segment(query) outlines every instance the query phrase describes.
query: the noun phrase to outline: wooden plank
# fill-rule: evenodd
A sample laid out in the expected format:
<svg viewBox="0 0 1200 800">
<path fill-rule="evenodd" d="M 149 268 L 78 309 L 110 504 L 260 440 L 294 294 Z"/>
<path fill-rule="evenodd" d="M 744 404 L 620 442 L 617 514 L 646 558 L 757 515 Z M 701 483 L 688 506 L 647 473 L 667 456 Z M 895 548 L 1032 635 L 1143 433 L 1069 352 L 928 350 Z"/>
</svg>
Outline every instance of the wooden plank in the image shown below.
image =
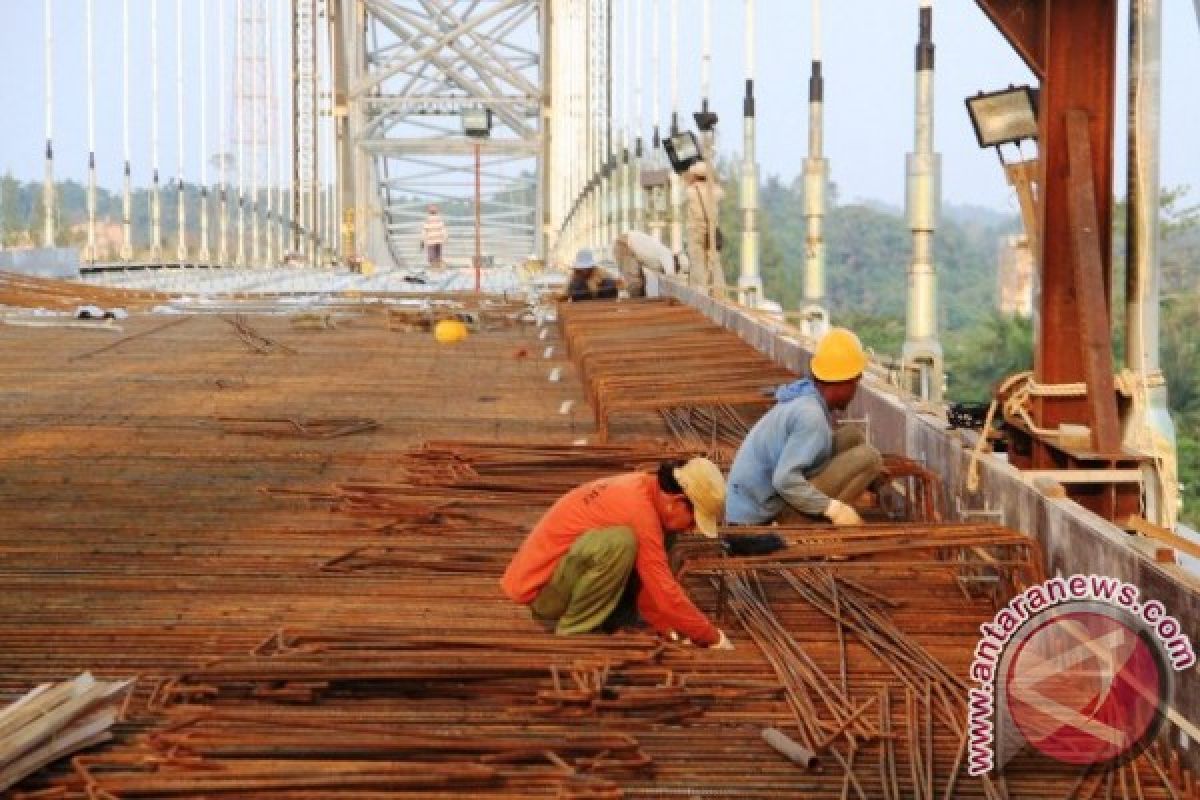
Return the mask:
<svg viewBox="0 0 1200 800">
<path fill-rule="evenodd" d="M 1121 526 L 1138 534 L 1155 540 L 1194 557 L 1200 558 L 1200 544 L 1169 530 L 1156 525 L 1138 515 L 1131 515 L 1121 522 Z"/>
<path fill-rule="evenodd" d="M 107 731 L 116 721 L 125 693 L 132 687 L 132 681 L 113 683 L 96 681 L 90 673 L 84 673 L 73 680 L 48 688 L 40 686 L 12 705 L 4 715 L 6 727 L 0 739 L 0 791 L 4 791 L 37 769 L 80 748 L 107 738 Z"/>
<path fill-rule="evenodd" d="M 1080 329 L 1084 374 L 1088 389 L 1088 402 L 1092 426 L 1092 445 L 1099 453 L 1115 453 L 1120 451 L 1121 439 L 1114 380 L 1109 315 L 1105 286 L 1106 263 L 1101 250 L 1095 188 L 1092 173 L 1092 153 L 1087 112 L 1073 108 L 1066 113 L 1069 170 L 1068 177 L 1068 203 L 1078 319 Z M 1045 331 L 1052 337 L 1054 331 Z"/>
<path fill-rule="evenodd" d="M 1140 483 L 1144 478 L 1143 472 L 1139 469 L 1075 469 L 1073 470 L 1029 470 L 1021 472 L 1021 476 L 1026 482 L 1033 483 L 1040 479 L 1047 479 L 1055 482 L 1067 484 L 1079 484 Z"/>
</svg>

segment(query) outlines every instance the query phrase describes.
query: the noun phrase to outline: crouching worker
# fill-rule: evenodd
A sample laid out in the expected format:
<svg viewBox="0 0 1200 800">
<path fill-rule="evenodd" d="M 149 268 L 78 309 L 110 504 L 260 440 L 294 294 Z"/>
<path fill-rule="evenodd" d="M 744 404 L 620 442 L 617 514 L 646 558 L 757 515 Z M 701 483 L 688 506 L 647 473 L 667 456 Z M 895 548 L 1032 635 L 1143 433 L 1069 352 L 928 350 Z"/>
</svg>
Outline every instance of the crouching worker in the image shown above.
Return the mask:
<svg viewBox="0 0 1200 800">
<path fill-rule="evenodd" d="M 579 302 L 602 299 L 617 299 L 619 288 L 616 281 L 606 276 L 598 266 L 590 249 L 580 249 L 572 266 L 571 276 L 566 293 L 566 298 L 571 302 Z"/>
<path fill-rule="evenodd" d="M 681 466 L 669 461 L 661 465 L 656 474 L 635 472 L 604 478 L 581 485 L 564 495 L 547 511 L 518 550 L 501 580 L 505 593 L 516 602 L 529 605 L 534 618 L 563 635 L 609 630 L 624 605 L 635 599 L 637 612 L 657 631 L 667 636 L 675 632 L 699 645 L 733 649 L 727 637 L 699 611 L 676 580 L 668 564 L 666 534 L 697 528 L 703 535 L 715 538 L 725 499 L 724 479 L 718 467 L 709 460 L 695 457 Z"/>
<path fill-rule="evenodd" d="M 881 473 L 882 461 L 880 453 L 868 444 L 859 430 L 847 428 L 833 429 L 830 412 L 844 410 L 853 400 L 868 359 L 857 336 L 845 328 L 834 328 L 819 341 L 810 364 L 811 377 L 782 387 L 776 393 L 777 404 L 754 425 L 739 448 L 730 472 L 726 517 L 730 524 L 753 525 L 794 521 L 807 517 L 826 517 L 836 525 L 859 525 L 863 522 L 851 504 Z"/>
</svg>

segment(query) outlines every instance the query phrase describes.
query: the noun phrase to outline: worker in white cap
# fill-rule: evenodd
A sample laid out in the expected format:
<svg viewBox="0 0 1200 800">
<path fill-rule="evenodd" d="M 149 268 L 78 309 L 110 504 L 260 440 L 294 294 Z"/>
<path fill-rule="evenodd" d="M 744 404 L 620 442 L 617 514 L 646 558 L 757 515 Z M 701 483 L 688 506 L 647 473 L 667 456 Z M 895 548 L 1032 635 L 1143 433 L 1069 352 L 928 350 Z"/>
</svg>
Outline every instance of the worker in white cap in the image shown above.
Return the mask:
<svg viewBox="0 0 1200 800">
<path fill-rule="evenodd" d="M 577 487 L 560 498 L 540 520 L 513 557 L 501 581 L 505 593 L 516 602 L 529 605 L 534 618 L 563 635 L 610 630 L 624 600 L 633 600 L 642 619 L 663 635 L 677 634 L 698 645 L 733 649 L 727 637 L 694 605 L 669 568 L 666 539 L 669 533 L 696 529 L 703 535 L 715 539 L 725 502 L 725 481 L 718 467 L 706 458 L 694 458 L 684 463 L 665 461 L 655 473 L 633 472 L 596 480 Z"/>
<path fill-rule="evenodd" d="M 588 249 L 580 249 L 572 265 L 571 278 L 567 288 L 567 299 L 573 302 L 601 299 L 615 299 L 618 294 L 618 285 L 613 279 L 606 276 L 598 267 L 592 251 Z"/>
<path fill-rule="evenodd" d="M 683 174 L 686 185 L 686 250 L 690 266 L 689 285 L 715 297 L 724 298 L 726 291 L 725 279 L 720 261 L 721 237 L 719 226 L 719 209 L 724 190 L 713 178 L 707 162 L 698 161 Z"/>
<path fill-rule="evenodd" d="M 856 334 L 844 328 L 833 328 L 819 341 L 809 367 L 811 377 L 780 387 L 775 394 L 778 403 L 755 424 L 740 446 L 730 472 L 726 516 L 731 524 L 758 525 L 804 517 L 825 517 L 837 525 L 862 525 L 862 520 L 851 504 L 881 472 L 882 455 L 867 443 L 861 430 L 845 426 L 834 431 L 830 412 L 844 410 L 854 398 L 868 358 Z"/>
</svg>

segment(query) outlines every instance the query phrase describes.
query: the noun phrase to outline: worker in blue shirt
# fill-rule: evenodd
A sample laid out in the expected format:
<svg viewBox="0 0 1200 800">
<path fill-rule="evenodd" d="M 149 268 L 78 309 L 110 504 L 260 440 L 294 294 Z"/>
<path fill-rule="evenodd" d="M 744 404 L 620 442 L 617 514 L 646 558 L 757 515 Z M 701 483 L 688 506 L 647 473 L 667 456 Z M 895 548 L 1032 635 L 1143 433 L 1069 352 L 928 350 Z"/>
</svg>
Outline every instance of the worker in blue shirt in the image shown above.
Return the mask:
<svg viewBox="0 0 1200 800">
<path fill-rule="evenodd" d="M 825 517 L 837 525 L 861 525 L 862 520 L 850 504 L 878 476 L 883 462 L 878 451 L 866 443 L 861 430 L 850 428 L 833 429 L 830 412 L 843 410 L 852 402 L 868 359 L 857 336 L 846 328 L 833 328 L 819 342 L 810 363 L 811 377 L 781 387 L 776 393 L 777 404 L 752 427 L 738 451 L 728 478 L 726 518 L 730 524 L 761 525 L 799 514 L 809 517 Z"/>
</svg>

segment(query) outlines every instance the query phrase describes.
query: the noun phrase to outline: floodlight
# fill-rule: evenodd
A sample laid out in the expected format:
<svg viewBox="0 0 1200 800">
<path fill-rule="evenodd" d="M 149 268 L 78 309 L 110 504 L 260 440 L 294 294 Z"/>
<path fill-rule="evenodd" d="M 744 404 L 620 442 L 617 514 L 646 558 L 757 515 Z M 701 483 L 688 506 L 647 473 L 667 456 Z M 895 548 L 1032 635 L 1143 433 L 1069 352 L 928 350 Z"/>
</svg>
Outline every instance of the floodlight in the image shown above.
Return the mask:
<svg viewBox="0 0 1200 800">
<path fill-rule="evenodd" d="M 490 136 L 492 125 L 492 113 L 490 109 L 484 108 L 466 108 L 461 111 L 462 130 L 468 137 L 483 138 Z"/>
<path fill-rule="evenodd" d="M 703 156 L 698 142 L 694 133 L 690 131 L 683 131 L 668 138 L 664 143 L 664 148 L 673 169 L 677 174 L 682 174 L 693 164 L 702 160 Z"/>
<path fill-rule="evenodd" d="M 1016 143 L 1026 139 L 1036 139 L 1038 135 L 1037 102 L 1037 91 L 1028 86 L 1010 87 L 1006 89 L 988 93 L 980 93 L 965 100 L 980 148 L 996 147 L 1008 143 Z"/>
</svg>

